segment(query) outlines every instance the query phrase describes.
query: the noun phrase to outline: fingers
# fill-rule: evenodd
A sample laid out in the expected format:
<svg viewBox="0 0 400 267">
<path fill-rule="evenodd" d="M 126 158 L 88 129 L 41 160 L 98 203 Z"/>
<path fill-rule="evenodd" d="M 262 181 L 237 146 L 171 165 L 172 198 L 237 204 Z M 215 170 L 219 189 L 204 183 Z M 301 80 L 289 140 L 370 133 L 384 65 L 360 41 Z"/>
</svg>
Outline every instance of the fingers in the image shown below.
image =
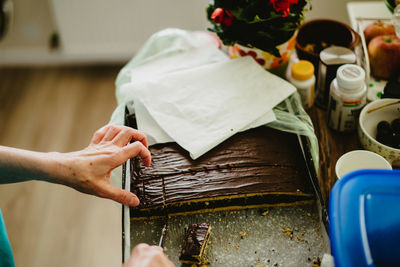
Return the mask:
<svg viewBox="0 0 400 267">
<path fill-rule="evenodd" d="M 110 125 L 107 130 L 102 140 L 103 141 L 109 141 L 113 140 L 116 135 L 125 127 L 121 126 Z"/>
<path fill-rule="evenodd" d="M 132 254 L 135 253 L 139 253 L 144 250 L 154 250 L 156 251 L 163 252 L 163 248 L 162 248 L 159 246 L 151 246 L 145 243 L 141 243 L 136 246 L 135 247 L 132 253 Z"/>
<path fill-rule="evenodd" d="M 147 139 L 145 135 L 137 130 L 129 127 L 123 126 L 118 126 L 110 124 L 103 127 L 96 131 L 90 143 L 91 144 L 97 144 L 101 142 L 111 141 L 115 144 L 122 147 L 129 143 L 133 138 L 135 141 L 139 141 L 146 147 L 148 147 Z"/>
<path fill-rule="evenodd" d="M 129 191 L 118 188 L 108 183 L 104 183 L 106 184 L 102 187 L 102 191 L 100 195 L 102 197 L 110 199 L 125 205 L 132 206 L 134 207 L 139 205 L 140 202 L 137 196 Z"/>
<path fill-rule="evenodd" d="M 108 125 L 104 126 L 95 132 L 90 143 L 91 144 L 96 144 L 100 143 L 109 127 L 111 127 L 111 125 Z"/>
<path fill-rule="evenodd" d="M 162 248 L 158 246 L 150 246 L 143 243 L 136 246 L 133 250 L 130 258 L 124 266 L 127 267 L 170 267 L 175 266 L 168 258 L 164 253 Z"/>
<path fill-rule="evenodd" d="M 145 166 L 149 167 L 151 163 L 151 155 L 149 150 L 141 143 L 137 141 L 135 142 L 130 144 L 122 148 L 121 149 L 119 153 L 117 153 L 117 166 L 118 166 L 123 163 L 129 159 L 134 157 L 138 155 L 141 157 L 145 165 Z"/>
<path fill-rule="evenodd" d="M 126 127 L 124 127 L 115 137 L 113 140 L 113 143 L 119 146 L 124 146 L 130 142 L 133 139 L 140 142 L 146 147 L 148 147 L 147 139 L 145 135 L 145 134 L 142 133 L 132 128 Z"/>
</svg>

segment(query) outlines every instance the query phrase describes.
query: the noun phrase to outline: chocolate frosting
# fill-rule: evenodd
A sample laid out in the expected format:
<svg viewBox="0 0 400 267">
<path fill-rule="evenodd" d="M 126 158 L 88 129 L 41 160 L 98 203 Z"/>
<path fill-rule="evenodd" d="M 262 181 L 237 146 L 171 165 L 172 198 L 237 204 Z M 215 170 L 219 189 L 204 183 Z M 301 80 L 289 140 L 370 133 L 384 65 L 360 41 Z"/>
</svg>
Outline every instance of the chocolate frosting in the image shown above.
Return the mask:
<svg viewBox="0 0 400 267">
<path fill-rule="evenodd" d="M 207 240 L 205 240 L 208 236 L 209 224 L 205 223 L 199 224 L 192 224 L 189 228 L 186 234 L 184 244 L 182 248 L 181 253 L 179 259 L 184 261 L 199 262 L 202 256 L 201 253 L 201 249 L 203 245 Z M 196 258 L 192 256 L 198 256 Z"/>
<path fill-rule="evenodd" d="M 242 133 L 238 133 L 198 159 L 193 161 L 187 152 L 180 147 L 176 143 L 160 144 L 150 147 L 152 158 L 152 167 L 142 168 L 138 159 L 131 160 L 131 191 L 137 195 L 141 202 L 138 208 L 132 210 L 131 216 L 135 216 L 135 210 L 160 207 L 168 204 L 191 200 L 208 199 L 223 196 L 232 196 L 256 193 L 286 194 L 291 195 L 295 194 L 299 195 L 299 199 L 306 194 L 313 195 L 313 190 L 306 173 L 304 161 L 298 142 L 297 136 L 289 133 L 279 131 L 266 127 L 259 127 Z M 281 197 L 280 201 L 284 201 Z"/>
</svg>

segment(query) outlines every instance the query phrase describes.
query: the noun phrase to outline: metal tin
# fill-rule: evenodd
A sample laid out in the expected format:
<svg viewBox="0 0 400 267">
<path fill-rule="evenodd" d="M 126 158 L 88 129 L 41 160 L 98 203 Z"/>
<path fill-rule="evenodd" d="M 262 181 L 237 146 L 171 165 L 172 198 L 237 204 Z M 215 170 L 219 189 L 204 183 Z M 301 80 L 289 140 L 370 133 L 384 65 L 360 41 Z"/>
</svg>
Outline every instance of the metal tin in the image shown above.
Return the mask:
<svg viewBox="0 0 400 267">
<path fill-rule="evenodd" d="M 316 94 L 315 104 L 319 107 L 323 108 L 327 108 L 329 97 L 330 85 L 332 81 L 336 76 L 337 69 L 344 64 L 352 64 L 356 62 L 356 57 L 355 53 L 351 50 L 345 47 L 336 46 L 332 46 L 321 51 L 320 56 L 318 75 L 317 81 Z"/>
</svg>

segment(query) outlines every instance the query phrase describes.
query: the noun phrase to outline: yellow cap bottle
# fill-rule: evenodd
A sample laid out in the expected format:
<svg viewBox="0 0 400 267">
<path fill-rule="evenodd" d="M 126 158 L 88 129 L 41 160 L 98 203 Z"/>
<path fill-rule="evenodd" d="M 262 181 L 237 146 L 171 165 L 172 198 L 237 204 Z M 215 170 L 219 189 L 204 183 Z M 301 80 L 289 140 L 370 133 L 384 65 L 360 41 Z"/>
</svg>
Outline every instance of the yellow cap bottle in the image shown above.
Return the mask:
<svg viewBox="0 0 400 267">
<path fill-rule="evenodd" d="M 311 62 L 304 60 L 300 60 L 292 65 L 291 72 L 292 70 L 292 77 L 297 80 L 302 81 L 304 81 L 310 79 L 314 74 L 314 67 Z"/>
<path fill-rule="evenodd" d="M 291 68 L 291 74 L 288 79 L 293 85 L 297 88 L 302 100 L 302 103 L 305 108 L 309 108 L 313 105 L 314 101 L 314 90 L 315 82 L 314 67 L 312 63 L 308 61 L 304 60 L 299 61 L 294 63 Z"/>
</svg>

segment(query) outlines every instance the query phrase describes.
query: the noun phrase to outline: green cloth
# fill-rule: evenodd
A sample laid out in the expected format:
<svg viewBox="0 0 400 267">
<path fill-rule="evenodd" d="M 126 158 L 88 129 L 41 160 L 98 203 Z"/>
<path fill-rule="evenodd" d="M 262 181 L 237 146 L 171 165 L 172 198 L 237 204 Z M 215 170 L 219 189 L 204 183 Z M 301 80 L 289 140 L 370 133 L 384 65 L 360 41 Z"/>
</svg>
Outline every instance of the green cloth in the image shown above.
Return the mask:
<svg viewBox="0 0 400 267">
<path fill-rule="evenodd" d="M 8 238 L 5 226 L 3 219 L 1 209 L 0 211 L 0 267 L 13 267 L 15 266 L 12 252 L 10 244 Z"/>
</svg>

